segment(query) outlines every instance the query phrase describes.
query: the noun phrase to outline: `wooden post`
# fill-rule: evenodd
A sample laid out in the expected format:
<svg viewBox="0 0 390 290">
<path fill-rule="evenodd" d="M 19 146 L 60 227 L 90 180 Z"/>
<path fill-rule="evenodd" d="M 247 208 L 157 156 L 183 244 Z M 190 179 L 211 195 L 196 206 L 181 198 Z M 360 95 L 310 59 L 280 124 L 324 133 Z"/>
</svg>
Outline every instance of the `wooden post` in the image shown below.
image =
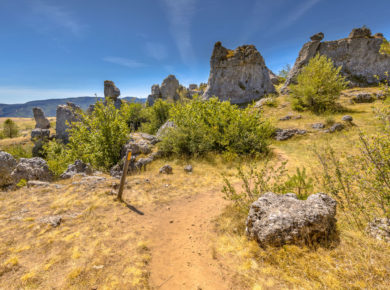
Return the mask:
<svg viewBox="0 0 390 290">
<path fill-rule="evenodd" d="M 122 195 L 126 178 L 128 169 L 130 163 L 131 157 L 131 153 L 132 153 L 129 149 L 126 154 L 126 158 L 122 174 L 121 178 L 120 185 L 117 197 L 118 199 L 118 200 L 122 201 Z"/>
</svg>

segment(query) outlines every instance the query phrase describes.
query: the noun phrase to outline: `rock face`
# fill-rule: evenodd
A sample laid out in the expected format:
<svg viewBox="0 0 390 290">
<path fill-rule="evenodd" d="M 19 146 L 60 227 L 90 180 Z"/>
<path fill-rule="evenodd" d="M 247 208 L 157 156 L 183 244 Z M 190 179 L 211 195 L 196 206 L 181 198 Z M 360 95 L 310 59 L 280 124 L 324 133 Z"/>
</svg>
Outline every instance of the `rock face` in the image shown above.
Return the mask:
<svg viewBox="0 0 390 290">
<path fill-rule="evenodd" d="M 164 136 L 169 129 L 174 128 L 175 128 L 175 125 L 173 121 L 168 121 L 164 123 L 159 129 L 156 134 L 157 139 L 158 138 L 160 138 L 164 137 Z"/>
<path fill-rule="evenodd" d="M 280 82 L 280 78 L 269 69 L 268 72 L 269 70 L 269 77 L 271 81 L 272 84 L 274 85 L 278 85 Z"/>
<path fill-rule="evenodd" d="M 342 67 L 341 72 L 350 82 L 352 86 L 364 86 L 377 84 L 378 80 L 373 76 L 378 74 L 380 82 L 387 78 L 384 72 L 389 71 L 390 65 L 390 56 L 381 54 L 379 51 L 384 39 L 376 36 L 371 36 L 371 31 L 367 28 L 357 28 L 352 30 L 348 38 L 332 41 L 321 42 L 322 38 L 318 35 L 312 36 L 312 40 L 304 45 L 301 50 L 292 70 L 291 70 L 281 92 L 287 93 L 287 86 L 296 81 L 296 77 L 304 66 L 308 64 L 309 60 L 317 54 L 328 56 L 333 61 L 335 66 Z"/>
<path fill-rule="evenodd" d="M 49 129 L 50 127 L 50 123 L 48 119 L 46 118 L 42 109 L 35 107 L 37 108 L 33 108 L 33 113 L 36 124 L 35 128 L 44 129 Z"/>
<path fill-rule="evenodd" d="M 297 199 L 296 195 L 291 193 L 283 195 L 277 195 L 269 191 L 252 204 L 246 222 L 246 232 L 249 237 L 254 239 L 258 242 L 260 246 L 281 246 L 285 244 L 311 244 L 322 240 L 326 240 L 335 230 L 336 220 L 335 218 L 337 202 L 325 194 L 319 193 L 310 196 L 305 201 Z"/>
<path fill-rule="evenodd" d="M 114 82 L 109 80 L 105 80 L 107 81 L 104 81 L 104 94 L 105 98 L 109 98 L 113 100 L 115 107 L 115 108 L 120 109 L 122 102 L 118 97 L 120 96 L 120 92 L 119 88 L 117 88 Z"/>
<path fill-rule="evenodd" d="M 53 174 L 49 169 L 45 160 L 38 157 L 32 158 L 21 158 L 19 162 L 13 171 L 11 175 L 14 183 L 18 183 L 21 179 L 30 180 L 51 181 L 53 178 Z"/>
<path fill-rule="evenodd" d="M 218 97 L 222 101 L 230 100 L 231 104 L 245 104 L 258 99 L 269 93 L 275 93 L 275 89 L 270 79 L 269 70 L 266 66 L 263 58 L 253 45 L 246 45 L 239 47 L 234 50 L 229 50 L 222 46 L 221 41 L 215 44 L 210 63 L 211 69 L 207 87 L 202 97 L 206 100 L 214 96 Z"/>
<path fill-rule="evenodd" d="M 178 100 L 179 99 L 178 90 L 180 86 L 179 82 L 174 75 L 170 75 L 166 78 L 165 78 L 160 86 L 157 84 L 153 85 L 151 89 L 151 95 L 148 96 L 147 100 L 147 104 L 148 106 L 152 106 L 157 99 L 160 99 L 174 102 Z"/>
<path fill-rule="evenodd" d="M 50 137 L 50 130 L 48 129 L 35 128 L 37 129 L 33 129 L 31 133 L 31 141 L 35 142 L 34 143 L 34 146 L 32 150 L 32 153 L 34 157 L 42 157 L 43 153 L 42 154 L 43 146 L 49 139 Z"/>
<path fill-rule="evenodd" d="M 12 155 L 6 152 L 2 151 L 0 151 L 0 188 L 5 186 L 10 185 L 14 182 L 11 176 L 12 172 L 18 163 L 16 161 Z"/>
<path fill-rule="evenodd" d="M 69 133 L 65 130 L 70 129 L 66 122 L 70 123 L 79 121 L 79 116 L 77 112 L 77 111 L 82 109 L 76 105 L 72 103 L 69 102 L 65 105 L 60 105 L 57 107 L 56 116 L 56 136 L 57 140 L 61 140 L 65 144 L 69 142 Z"/>
<path fill-rule="evenodd" d="M 67 169 L 60 177 L 63 179 L 67 179 L 72 177 L 77 174 L 81 174 L 90 175 L 94 172 L 93 171 L 89 164 L 86 164 L 80 160 L 77 160 L 73 163 L 75 164 L 70 164 Z"/>
<path fill-rule="evenodd" d="M 376 219 L 369 223 L 366 229 L 367 233 L 371 236 L 376 239 L 381 240 L 388 242 L 390 242 L 390 219 L 388 218 L 376 218 Z"/>
</svg>

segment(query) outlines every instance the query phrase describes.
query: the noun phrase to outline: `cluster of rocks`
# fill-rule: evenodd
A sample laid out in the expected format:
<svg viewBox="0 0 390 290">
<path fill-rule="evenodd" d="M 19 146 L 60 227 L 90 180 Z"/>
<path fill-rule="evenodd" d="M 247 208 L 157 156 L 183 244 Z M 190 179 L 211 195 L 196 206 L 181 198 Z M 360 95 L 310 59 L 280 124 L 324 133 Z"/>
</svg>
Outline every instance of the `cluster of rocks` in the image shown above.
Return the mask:
<svg viewBox="0 0 390 290">
<path fill-rule="evenodd" d="M 93 174 L 93 170 L 89 164 L 86 164 L 80 160 L 76 160 L 73 164 L 68 165 L 68 167 L 66 171 L 62 174 L 59 176 L 63 179 L 67 179 L 71 178 L 77 174 L 84 175 L 91 175 Z"/>
<path fill-rule="evenodd" d="M 282 141 L 287 140 L 291 138 L 296 135 L 303 135 L 307 133 L 308 132 L 306 130 L 298 129 L 293 128 L 295 129 L 276 129 L 274 138 L 279 141 Z"/>
<path fill-rule="evenodd" d="M 281 246 L 286 244 L 307 245 L 311 245 L 330 240 L 336 230 L 336 212 L 337 202 L 326 194 L 320 193 L 311 195 L 305 200 L 299 200 L 295 194 L 291 193 L 280 195 L 270 192 L 263 195 L 251 205 L 249 213 L 246 222 L 246 234 L 251 238 L 257 241 L 259 245 L 263 247 L 270 246 Z"/>
<path fill-rule="evenodd" d="M 291 70 L 283 87 L 281 92 L 288 93 L 287 86 L 295 82 L 298 75 L 303 67 L 308 64 L 309 60 L 317 54 L 324 55 L 331 59 L 336 67 L 341 67 L 341 73 L 345 76 L 352 86 L 359 86 L 376 85 L 379 81 L 383 81 L 387 79 L 386 73 L 389 69 L 390 65 L 390 56 L 386 55 L 380 53 L 380 48 L 384 40 L 383 36 L 380 32 L 372 36 L 370 31 L 367 27 L 353 29 L 348 38 L 332 41 L 321 42 L 324 37 L 324 33 L 319 33 L 311 37 L 311 41 L 305 44 L 302 48 L 292 70 Z M 374 76 L 378 76 L 378 79 Z"/>
<path fill-rule="evenodd" d="M 295 120 L 302 119 L 302 115 L 295 115 L 289 114 L 279 119 L 281 121 Z"/>
<path fill-rule="evenodd" d="M 351 122 L 353 122 L 353 117 L 349 115 L 344 115 L 341 120 L 345 123 L 343 123 L 337 122 L 333 124 L 327 129 L 325 129 L 326 125 L 323 123 L 316 123 L 312 124 L 311 128 L 318 130 L 323 130 L 324 133 L 333 133 L 339 131 L 341 131 L 346 128 L 346 125 L 355 125 Z"/>
<path fill-rule="evenodd" d="M 169 75 L 168 77 L 164 79 L 161 85 L 161 86 L 157 84 L 154 84 L 151 89 L 151 95 L 148 96 L 147 101 L 147 106 L 151 106 L 159 99 L 175 102 L 180 98 L 179 94 L 178 93 L 179 88 L 181 87 L 179 82 L 174 75 Z"/>
<path fill-rule="evenodd" d="M 275 89 L 270 77 L 270 71 L 266 66 L 263 58 L 254 45 L 249 45 L 240 46 L 234 50 L 230 50 L 222 46 L 221 42 L 216 42 L 214 47 L 210 62 L 210 74 L 207 87 L 202 97 L 206 100 L 214 96 L 218 97 L 221 101 L 225 101 L 229 100 L 232 104 L 246 104 L 259 99 L 267 94 L 276 93 Z"/>
</svg>

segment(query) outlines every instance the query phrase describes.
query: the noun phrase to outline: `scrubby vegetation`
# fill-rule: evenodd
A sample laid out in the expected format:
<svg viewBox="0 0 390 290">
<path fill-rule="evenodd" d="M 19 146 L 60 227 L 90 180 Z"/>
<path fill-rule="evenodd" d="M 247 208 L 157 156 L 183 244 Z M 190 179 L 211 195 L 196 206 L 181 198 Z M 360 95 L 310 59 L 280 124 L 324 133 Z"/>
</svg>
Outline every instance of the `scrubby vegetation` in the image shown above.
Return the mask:
<svg viewBox="0 0 390 290">
<path fill-rule="evenodd" d="M 202 155 L 210 151 L 219 152 L 230 152 L 236 154 L 243 154 L 268 153 L 269 138 L 273 132 L 273 129 L 269 122 L 262 120 L 259 111 L 252 108 L 240 109 L 236 106 L 232 105 L 228 102 L 219 102 L 217 98 L 213 98 L 206 102 L 197 98 L 192 101 L 185 104 L 178 104 L 170 110 L 170 117 L 176 127 L 174 130 L 169 130 L 161 142 L 160 149 L 167 154 L 188 155 Z"/>
<path fill-rule="evenodd" d="M 380 52 L 384 54 L 390 54 L 390 44 L 388 40 L 384 39 L 383 43 L 382 43 Z"/>
<path fill-rule="evenodd" d="M 291 65 L 289 64 L 287 64 L 278 72 L 278 76 L 281 78 L 281 82 L 285 82 L 291 69 Z"/>
<path fill-rule="evenodd" d="M 173 106 L 173 104 L 169 103 L 166 101 L 159 99 L 154 103 L 154 105 L 153 106 L 145 108 L 143 114 L 145 122 L 146 123 L 143 123 L 141 127 L 141 131 L 153 134 L 155 134 L 160 127 L 168 120 L 170 112 L 170 110 Z"/>
<path fill-rule="evenodd" d="M 322 55 L 317 54 L 316 56 L 309 61 L 308 65 L 303 68 L 301 73 L 298 76 L 296 85 L 291 85 L 291 94 L 294 99 L 293 107 L 297 110 L 303 110 L 307 109 L 317 113 L 322 113 L 326 111 L 331 111 L 337 109 L 337 104 L 336 102 L 339 98 L 341 91 L 347 87 L 347 81 L 340 73 L 341 67 L 338 68 L 334 67 L 332 60 Z"/>
<path fill-rule="evenodd" d="M 11 119 L 6 119 L 3 125 L 3 129 L 1 133 L 0 138 L 13 138 L 17 137 L 19 133 L 19 129 L 16 123 Z"/>
</svg>

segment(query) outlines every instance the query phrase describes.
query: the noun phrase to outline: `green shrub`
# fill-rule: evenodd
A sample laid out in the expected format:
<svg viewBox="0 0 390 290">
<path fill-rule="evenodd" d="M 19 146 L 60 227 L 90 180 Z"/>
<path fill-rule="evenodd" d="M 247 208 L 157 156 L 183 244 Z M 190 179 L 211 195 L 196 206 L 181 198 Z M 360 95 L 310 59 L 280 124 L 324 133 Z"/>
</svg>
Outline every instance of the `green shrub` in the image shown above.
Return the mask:
<svg viewBox="0 0 390 290">
<path fill-rule="evenodd" d="M 390 44 L 388 40 L 384 39 L 383 43 L 382 43 L 380 51 L 382 54 L 386 54 L 390 55 Z"/>
<path fill-rule="evenodd" d="M 277 95 L 273 94 L 270 94 L 263 97 L 268 99 L 265 101 L 265 105 L 269 107 L 277 107 L 278 105 Z"/>
<path fill-rule="evenodd" d="M 285 187 L 283 191 L 286 193 L 287 192 L 292 192 L 296 194 L 299 199 L 306 199 L 312 192 L 314 186 L 313 185 L 313 178 L 307 176 L 306 171 L 307 170 L 303 167 L 302 169 L 298 168 L 296 168 L 296 172 L 293 176 L 288 175 L 287 180 L 284 185 Z"/>
<path fill-rule="evenodd" d="M 141 129 L 141 131 L 146 132 L 151 134 L 155 134 L 158 130 L 169 118 L 169 116 L 170 108 L 173 107 L 173 104 L 167 102 L 160 99 L 158 99 L 154 104 L 154 105 L 145 109 L 144 112 L 143 116 L 146 121 L 146 122 L 142 124 Z"/>
<path fill-rule="evenodd" d="M 31 158 L 32 156 L 32 149 L 33 145 L 29 143 L 30 144 L 19 144 L 9 145 L 3 148 L 3 152 L 4 151 L 10 154 L 15 158 L 19 159 L 20 158 Z"/>
<path fill-rule="evenodd" d="M 141 126 L 141 124 L 147 121 L 145 116 L 144 111 L 145 110 L 143 105 L 138 103 L 129 103 L 125 102 L 127 103 L 123 103 L 121 109 L 122 113 L 125 118 L 127 124 L 131 131 L 137 131 Z"/>
<path fill-rule="evenodd" d="M 58 177 L 67 169 L 68 165 L 75 161 L 67 151 L 66 146 L 62 143 L 55 140 L 50 140 L 52 141 L 47 142 L 43 147 L 49 169 Z"/>
<path fill-rule="evenodd" d="M 69 142 L 66 146 L 67 153 L 70 160 L 74 160 L 79 159 L 90 164 L 94 167 L 104 169 L 108 169 L 114 165 L 119 161 L 122 147 L 128 139 L 129 130 L 123 111 L 115 109 L 112 100 L 107 99 L 105 105 L 102 101 L 98 101 L 95 106 L 95 109 L 89 116 L 80 111 L 81 118 L 81 122 L 74 122 L 69 130 L 70 135 Z"/>
<path fill-rule="evenodd" d="M 210 151 L 220 152 L 229 151 L 239 154 L 264 153 L 268 152 L 269 137 L 273 133 L 273 129 L 269 123 L 261 120 L 259 111 L 255 110 L 251 107 L 244 109 L 239 109 L 236 105 L 232 105 L 228 102 L 220 102 L 217 98 L 213 98 L 208 101 L 203 101 L 197 98 L 185 104 L 178 104 L 170 110 L 171 119 L 177 127 L 168 131 L 160 144 L 160 149 L 167 154 L 190 155 L 202 155 Z"/>
<path fill-rule="evenodd" d="M 3 136 L 6 138 L 13 138 L 18 136 L 19 130 L 19 129 L 16 123 L 11 119 L 6 119 L 3 125 Z"/>
<path fill-rule="evenodd" d="M 298 76 L 296 85 L 291 85 L 291 95 L 296 99 L 295 102 L 294 107 L 298 109 L 308 109 L 316 113 L 322 113 L 326 111 L 331 111 L 337 108 L 336 102 L 339 97 L 342 90 L 346 88 L 347 82 L 345 78 L 340 73 L 341 67 L 338 68 L 334 67 L 332 60 L 322 55 L 317 54 L 316 56 L 309 61 L 308 65 L 304 67 Z"/>
<path fill-rule="evenodd" d="M 3 131 L 0 131 L 0 140 L 5 138 Z"/>
<path fill-rule="evenodd" d="M 283 68 L 283 69 L 279 71 L 278 75 L 281 79 L 282 82 L 285 82 L 288 76 L 290 71 L 291 71 L 291 66 L 290 64 L 286 64 Z"/>
</svg>

